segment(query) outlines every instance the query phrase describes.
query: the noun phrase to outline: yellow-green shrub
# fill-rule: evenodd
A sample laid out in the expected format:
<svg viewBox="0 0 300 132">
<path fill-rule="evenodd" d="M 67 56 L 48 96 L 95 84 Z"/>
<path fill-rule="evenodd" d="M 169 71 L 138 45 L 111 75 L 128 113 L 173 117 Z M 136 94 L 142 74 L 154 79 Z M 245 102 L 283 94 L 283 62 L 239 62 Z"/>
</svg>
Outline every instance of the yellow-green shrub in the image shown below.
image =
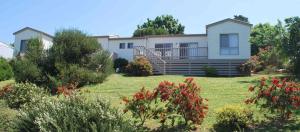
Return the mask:
<svg viewBox="0 0 300 132">
<path fill-rule="evenodd" d="M 247 129 L 248 124 L 251 123 L 252 119 L 253 119 L 253 115 L 251 111 L 244 108 L 238 105 L 226 105 L 225 107 L 221 108 L 216 111 L 216 124 L 214 125 L 214 129 L 217 131 L 234 131 L 238 130 Z"/>
</svg>

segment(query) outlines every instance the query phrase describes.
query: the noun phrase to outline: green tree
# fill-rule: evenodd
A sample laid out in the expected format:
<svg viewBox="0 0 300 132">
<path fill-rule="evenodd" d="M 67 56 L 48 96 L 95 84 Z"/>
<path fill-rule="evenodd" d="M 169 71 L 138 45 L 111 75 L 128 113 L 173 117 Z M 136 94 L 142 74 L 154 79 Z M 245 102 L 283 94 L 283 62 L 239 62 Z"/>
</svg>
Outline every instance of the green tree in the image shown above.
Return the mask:
<svg viewBox="0 0 300 132">
<path fill-rule="evenodd" d="M 258 53 L 258 49 L 260 48 L 264 48 L 268 46 L 274 46 L 278 41 L 276 40 L 278 33 L 275 27 L 268 23 L 260 24 L 262 23 L 255 25 L 251 32 L 250 37 L 251 49 L 251 53 L 252 55 L 256 55 Z"/>
<path fill-rule="evenodd" d="M 289 57 L 292 63 L 292 73 L 296 75 L 297 78 L 300 78 L 300 18 L 298 17 L 293 17 L 285 19 L 285 21 L 288 33 L 288 36 L 283 40 L 285 52 Z"/>
<path fill-rule="evenodd" d="M 141 25 L 138 25 L 136 30 L 134 31 L 133 36 L 138 37 L 149 35 L 155 35 L 174 34 L 183 34 L 184 32 L 184 28 L 185 28 L 182 24 L 178 23 L 180 22 L 172 16 L 170 15 L 164 15 L 160 16 L 157 16 L 154 20 L 150 20 L 149 17 L 146 22 Z"/>
<path fill-rule="evenodd" d="M 246 22 L 249 22 L 248 18 L 242 15 L 234 15 L 234 19 Z"/>
</svg>

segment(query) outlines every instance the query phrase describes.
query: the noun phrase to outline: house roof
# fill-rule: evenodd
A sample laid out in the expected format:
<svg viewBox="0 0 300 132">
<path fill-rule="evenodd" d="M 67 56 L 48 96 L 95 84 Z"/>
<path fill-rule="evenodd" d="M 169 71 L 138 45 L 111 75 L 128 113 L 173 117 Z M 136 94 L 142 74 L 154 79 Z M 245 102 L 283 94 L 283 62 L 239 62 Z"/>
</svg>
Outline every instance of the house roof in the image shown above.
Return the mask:
<svg viewBox="0 0 300 132">
<path fill-rule="evenodd" d="M 201 36 L 207 36 L 207 34 L 170 34 L 168 35 L 150 35 L 142 37 L 118 37 L 110 38 L 108 39 L 113 40 L 128 39 L 139 39 L 154 38 L 169 37 L 186 37 Z"/>
<path fill-rule="evenodd" d="M 11 46 L 6 44 L 6 43 L 0 41 L 0 47 L 12 48 L 11 49 L 13 48 Z"/>
<path fill-rule="evenodd" d="M 206 25 L 206 28 L 220 24 L 225 22 L 229 22 L 228 21 L 240 24 L 248 26 L 250 26 L 251 28 L 252 24 L 250 24 L 250 23 L 238 20 L 229 18 L 228 18 L 220 21 L 219 21 Z"/>
<path fill-rule="evenodd" d="M 15 35 L 26 30 L 29 30 L 40 33 L 51 38 L 53 38 L 53 36 L 49 34 L 39 30 L 29 27 L 26 27 L 13 33 L 13 35 Z"/>
</svg>

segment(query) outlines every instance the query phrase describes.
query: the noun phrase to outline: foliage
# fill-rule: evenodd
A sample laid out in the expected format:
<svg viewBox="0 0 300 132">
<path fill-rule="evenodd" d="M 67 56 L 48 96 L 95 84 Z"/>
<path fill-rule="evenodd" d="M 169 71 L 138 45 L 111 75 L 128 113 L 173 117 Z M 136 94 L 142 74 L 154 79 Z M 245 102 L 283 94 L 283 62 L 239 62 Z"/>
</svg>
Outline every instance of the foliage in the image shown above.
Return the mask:
<svg viewBox="0 0 300 132">
<path fill-rule="evenodd" d="M 148 35 L 154 35 L 173 34 L 183 34 L 184 32 L 184 26 L 179 23 L 177 19 L 173 18 L 173 16 L 169 15 L 161 15 L 163 16 L 158 16 L 153 20 L 147 19 L 147 22 L 143 23 L 142 25 L 138 25 L 136 30 L 134 32 L 133 36 L 138 37 L 140 37 Z"/>
<path fill-rule="evenodd" d="M 125 107 L 124 112 L 131 111 L 133 118 L 138 118 L 142 126 L 146 120 L 159 118 L 163 128 L 166 124 L 168 119 L 171 119 L 171 124 L 173 127 L 176 119 L 180 120 L 184 119 L 184 125 L 189 127 L 196 124 L 199 125 L 201 124 L 207 112 L 208 106 L 204 101 L 206 100 L 199 95 L 200 91 L 200 87 L 199 87 L 193 82 L 193 78 L 188 78 L 182 83 L 177 86 L 173 83 L 167 81 L 161 82 L 157 88 L 155 88 L 153 92 L 144 89 L 144 88 L 140 91 L 134 94 L 133 98 L 131 99 L 124 97 L 123 100 L 125 103 L 126 109 Z"/>
<path fill-rule="evenodd" d="M 16 129 L 16 125 L 14 123 L 15 118 L 17 114 L 17 111 L 15 110 L 9 109 L 4 100 L 0 100 L 0 131 L 2 132 L 6 132 L 6 131 L 10 132 L 13 131 L 17 131 Z"/>
<path fill-rule="evenodd" d="M 249 60 L 242 64 L 238 67 L 239 72 L 245 75 L 251 75 L 251 70 L 253 66 L 251 62 L 252 61 L 248 61 L 251 60 L 250 58 Z"/>
<path fill-rule="evenodd" d="M 12 69 L 10 65 L 4 58 L 0 58 L 0 81 L 8 80 L 8 79 L 12 78 L 13 74 L 13 73 Z"/>
<path fill-rule="evenodd" d="M 112 73 L 112 66 L 113 64 L 109 52 L 102 49 L 95 38 L 92 38 L 80 31 L 75 29 L 69 29 L 67 30 L 63 30 L 56 33 L 53 39 L 53 46 L 49 50 L 45 51 L 43 49 L 43 43 L 38 39 L 33 39 L 29 40 L 28 44 L 28 48 L 25 55 L 19 57 L 12 62 L 13 67 L 15 75 L 16 82 L 30 82 L 42 87 L 48 88 L 55 92 L 58 86 L 63 85 L 67 85 L 71 84 L 75 85 L 79 87 L 89 84 L 100 83 L 104 81 L 106 77 Z"/>
<path fill-rule="evenodd" d="M 300 51 L 300 18 L 298 17 L 291 17 L 293 18 L 289 18 L 285 19 L 288 34 L 283 40 L 284 45 L 283 46 L 286 54 L 287 54 L 291 61 L 292 65 L 292 73 L 298 78 L 300 78 Z"/>
<path fill-rule="evenodd" d="M 248 18 L 242 15 L 234 15 L 234 19 L 246 22 L 249 22 Z"/>
<path fill-rule="evenodd" d="M 218 76 L 218 72 L 217 72 L 216 68 L 208 66 L 204 66 L 203 68 L 205 73 L 205 76 L 210 77 L 214 77 Z"/>
<path fill-rule="evenodd" d="M 25 104 L 33 102 L 33 100 L 39 100 L 43 97 L 47 95 L 47 93 L 42 89 L 33 84 L 27 83 L 18 83 L 20 84 L 9 85 L 5 86 L 0 92 L 0 97 L 5 100 L 9 107 L 12 108 L 16 108 L 16 109 L 20 108 Z"/>
<path fill-rule="evenodd" d="M 289 82 L 285 79 L 281 80 L 276 78 L 271 79 L 267 79 L 263 78 L 261 80 L 256 83 L 252 86 L 249 87 L 249 91 L 253 93 L 252 97 L 248 98 L 245 102 L 245 103 L 249 104 L 253 103 L 259 106 L 263 109 L 269 110 L 272 113 L 278 114 L 279 115 L 281 119 L 285 120 L 290 118 L 293 111 L 292 110 L 300 108 L 300 85 L 294 82 L 290 81 Z"/>
<path fill-rule="evenodd" d="M 124 72 L 126 69 L 126 67 L 128 64 L 129 63 L 128 60 L 127 60 L 123 58 L 118 58 L 114 60 L 114 69 L 115 69 L 119 68 L 119 72 Z"/>
<path fill-rule="evenodd" d="M 249 122 L 250 124 L 253 120 L 253 115 L 252 111 L 246 109 L 241 106 L 237 105 L 226 105 L 225 107 L 221 108 L 216 111 L 216 124 L 214 124 L 214 129 L 217 131 L 240 131 L 248 128 Z"/>
<path fill-rule="evenodd" d="M 84 131 L 82 132 L 93 131 L 109 132 L 118 131 L 135 131 L 135 129 L 129 122 L 124 119 L 118 110 L 110 107 L 109 103 L 106 102 L 99 99 L 93 102 L 89 102 L 81 97 L 76 95 L 60 99 L 58 98 L 45 98 L 30 105 L 26 105 L 22 108 L 18 117 L 19 120 L 16 122 L 18 126 L 19 131 Z"/>
<path fill-rule="evenodd" d="M 126 73 L 131 76 L 148 76 L 153 74 L 153 69 L 151 64 L 147 58 L 143 57 L 139 57 L 134 60 L 134 61 L 129 63 L 126 67 Z"/>
</svg>

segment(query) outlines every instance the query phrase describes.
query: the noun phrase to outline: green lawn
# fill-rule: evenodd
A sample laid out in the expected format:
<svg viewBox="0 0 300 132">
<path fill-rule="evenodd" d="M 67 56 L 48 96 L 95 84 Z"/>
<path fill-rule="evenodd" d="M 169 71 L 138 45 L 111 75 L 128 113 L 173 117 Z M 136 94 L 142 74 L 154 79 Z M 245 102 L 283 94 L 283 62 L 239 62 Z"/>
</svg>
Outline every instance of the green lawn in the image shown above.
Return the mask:
<svg viewBox="0 0 300 132">
<path fill-rule="evenodd" d="M 256 75 L 249 77 L 219 77 L 215 78 L 211 77 L 194 77 L 198 85 L 201 86 L 201 95 L 209 100 L 209 112 L 202 125 L 203 129 L 211 127 L 215 121 L 215 117 L 214 112 L 217 109 L 222 107 L 227 104 L 240 104 L 244 105 L 243 102 L 248 94 L 248 87 L 251 82 L 262 77 L 269 77 L 265 75 Z M 154 76 L 146 77 L 128 77 L 117 74 L 114 74 L 107 79 L 104 83 L 98 85 L 88 86 L 82 89 L 84 94 L 89 98 L 103 97 L 110 99 L 114 106 L 122 108 L 123 105 L 120 104 L 121 100 L 119 99 L 123 96 L 130 96 L 144 86 L 147 89 L 152 89 L 156 87 L 160 82 L 166 80 L 178 83 L 183 81 L 187 76 L 173 75 Z M 148 123 L 148 125 L 152 127 L 155 126 L 155 123 Z"/>
<path fill-rule="evenodd" d="M 268 75 L 254 75 L 250 77 L 193 77 L 198 85 L 201 86 L 201 95 L 209 100 L 208 102 L 209 106 L 209 111 L 207 116 L 201 126 L 202 130 L 206 130 L 212 127 L 215 122 L 215 116 L 214 111 L 217 109 L 229 104 L 239 104 L 244 105 L 243 102 L 248 94 L 248 87 L 251 83 L 253 81 L 262 77 L 268 77 Z M 109 99 L 114 107 L 123 108 L 123 104 L 121 104 L 121 96 L 131 96 L 137 91 L 144 86 L 147 89 L 153 89 L 162 81 L 166 80 L 178 83 L 183 81 L 187 76 L 173 75 L 152 76 L 146 77 L 128 77 L 117 74 L 112 74 L 103 84 L 91 85 L 87 86 L 81 89 L 81 93 L 89 99 L 91 100 L 95 99 L 99 97 Z M 289 123 L 285 126 L 281 128 L 285 130 L 287 129 L 300 130 L 300 113 L 299 111 L 296 119 L 298 123 Z M 277 124 L 267 124 L 267 126 L 262 127 L 262 131 L 266 130 L 273 131 L 278 131 Z M 6 81 L 0 82 L 0 87 L 10 83 L 14 83 L 13 79 Z M 152 128 L 157 126 L 154 120 L 145 124 Z M 256 114 L 261 116 L 264 113 L 259 113 L 256 107 L 249 107 L 254 110 Z M 4 113 L 10 113 L 6 107 L 1 109 L 7 111 Z M 11 111 L 14 115 L 15 111 Z M 281 76 L 279 75 L 272 75 L 275 76 Z M 0 106 L 0 108 L 5 106 Z"/>
</svg>

